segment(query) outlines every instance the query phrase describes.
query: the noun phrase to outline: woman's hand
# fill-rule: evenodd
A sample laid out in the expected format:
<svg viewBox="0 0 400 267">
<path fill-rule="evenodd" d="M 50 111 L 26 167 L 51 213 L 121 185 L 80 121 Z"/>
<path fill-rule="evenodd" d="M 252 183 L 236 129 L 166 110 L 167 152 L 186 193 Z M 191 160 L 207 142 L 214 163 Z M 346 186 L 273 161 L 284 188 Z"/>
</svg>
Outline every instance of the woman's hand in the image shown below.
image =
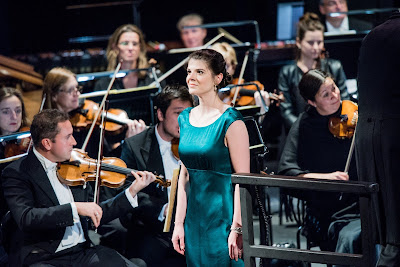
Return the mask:
<svg viewBox="0 0 400 267">
<path fill-rule="evenodd" d="M 347 173 L 340 171 L 335 171 L 337 172 L 328 173 L 327 172 L 326 177 L 327 179 L 336 180 L 349 180 L 349 175 Z"/>
<path fill-rule="evenodd" d="M 263 114 L 266 112 L 262 103 L 261 97 L 261 96 L 263 97 L 264 100 L 267 107 L 271 106 L 270 105 L 270 97 L 268 92 L 264 91 L 260 91 L 261 93 L 261 95 L 260 97 L 260 93 L 258 91 L 254 93 L 254 97 L 256 105 L 261 107 L 260 113 Z"/>
<path fill-rule="evenodd" d="M 308 173 L 299 175 L 299 177 L 312 178 L 322 179 L 337 180 L 349 180 L 349 176 L 347 173 L 340 171 L 334 171 L 336 172 L 328 173 Z"/>
<path fill-rule="evenodd" d="M 172 239 L 173 246 L 174 248 L 179 254 L 184 255 L 185 251 L 184 232 L 183 222 L 176 222 L 175 225 L 173 234 Z"/>
<path fill-rule="evenodd" d="M 235 232 L 231 230 L 228 239 L 229 255 L 231 259 L 235 259 L 237 262 L 239 258 L 242 258 L 243 242 L 242 235 Z"/>
</svg>

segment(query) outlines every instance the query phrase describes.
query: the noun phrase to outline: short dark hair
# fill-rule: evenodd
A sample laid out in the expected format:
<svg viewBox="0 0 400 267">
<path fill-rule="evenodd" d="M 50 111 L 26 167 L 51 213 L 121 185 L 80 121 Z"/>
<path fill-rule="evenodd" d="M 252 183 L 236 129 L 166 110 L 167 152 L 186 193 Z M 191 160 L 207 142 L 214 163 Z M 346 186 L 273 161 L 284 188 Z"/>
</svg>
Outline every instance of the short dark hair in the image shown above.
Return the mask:
<svg viewBox="0 0 400 267">
<path fill-rule="evenodd" d="M 177 99 L 190 102 L 190 103 L 192 107 L 194 105 L 194 101 L 193 97 L 189 92 L 188 88 L 185 86 L 177 84 L 173 84 L 175 85 L 168 85 L 158 94 L 156 99 L 155 102 L 156 107 L 161 110 L 162 114 L 165 115 L 168 108 L 171 104 L 172 100 Z"/>
<path fill-rule="evenodd" d="M 308 100 L 315 101 L 315 96 L 319 90 L 321 86 L 325 83 L 326 79 L 331 77 L 325 72 L 317 69 L 313 69 L 305 73 L 299 83 L 299 89 L 300 93 L 305 100 L 308 101 Z"/>
<path fill-rule="evenodd" d="M 59 132 L 58 123 L 63 122 L 69 120 L 69 116 L 64 112 L 60 111 L 56 109 L 46 109 L 35 115 L 30 129 L 32 139 L 35 147 L 42 147 L 41 141 L 46 138 L 49 138 L 53 143 L 56 136 Z"/>
<path fill-rule="evenodd" d="M 223 78 L 220 83 L 217 86 L 218 89 L 222 88 L 228 85 L 232 77 L 227 73 L 226 68 L 226 63 L 224 58 L 221 53 L 218 52 L 212 49 L 202 49 L 194 52 L 189 55 L 189 60 L 193 59 L 196 60 L 200 60 L 205 62 L 214 75 L 217 75 L 221 73 L 223 74 Z M 186 69 L 188 65 L 188 62 L 185 66 Z"/>
</svg>

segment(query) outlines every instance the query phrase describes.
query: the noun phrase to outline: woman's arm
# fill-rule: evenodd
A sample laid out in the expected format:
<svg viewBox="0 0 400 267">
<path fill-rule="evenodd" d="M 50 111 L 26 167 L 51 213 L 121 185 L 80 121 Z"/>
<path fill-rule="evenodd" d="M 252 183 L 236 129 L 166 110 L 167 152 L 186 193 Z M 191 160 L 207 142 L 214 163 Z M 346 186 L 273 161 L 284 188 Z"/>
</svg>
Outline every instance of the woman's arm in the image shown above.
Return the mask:
<svg viewBox="0 0 400 267">
<path fill-rule="evenodd" d="M 177 202 L 175 220 L 174 225 L 175 223 L 172 239 L 173 245 L 175 250 L 179 253 L 183 255 L 185 250 L 184 235 L 184 231 L 183 224 L 186 216 L 187 200 L 186 186 L 188 181 L 189 181 L 189 177 L 188 172 L 185 166 L 182 163 L 178 183 L 178 189 Z"/>
<path fill-rule="evenodd" d="M 233 168 L 236 173 L 250 173 L 250 160 L 249 139 L 247 129 L 243 121 L 238 120 L 231 124 L 227 131 L 226 136 L 226 144 L 229 149 L 230 156 Z M 242 246 L 242 240 L 235 231 L 231 231 L 230 235 L 228 240 L 229 252 L 231 259 L 237 260 L 239 256 L 240 258 Z M 241 215 L 240 198 L 239 189 L 239 185 L 235 185 L 234 196 L 234 208 L 232 228 L 242 227 Z"/>
<path fill-rule="evenodd" d="M 328 173 L 306 173 L 298 175 L 299 177 L 312 178 L 322 179 L 337 180 L 349 180 L 349 176 L 347 173 L 340 171 L 334 171 L 336 172 Z"/>
</svg>

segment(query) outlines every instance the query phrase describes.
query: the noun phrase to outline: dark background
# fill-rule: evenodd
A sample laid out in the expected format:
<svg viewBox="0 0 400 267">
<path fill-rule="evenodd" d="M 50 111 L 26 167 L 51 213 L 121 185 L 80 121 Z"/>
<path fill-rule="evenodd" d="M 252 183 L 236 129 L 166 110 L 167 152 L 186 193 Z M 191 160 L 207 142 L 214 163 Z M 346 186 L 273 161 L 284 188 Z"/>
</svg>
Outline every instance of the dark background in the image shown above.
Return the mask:
<svg viewBox="0 0 400 267">
<path fill-rule="evenodd" d="M 124 4 L 115 6 L 69 9 L 67 7 L 117 1 L 97 0 L 37 0 L 33 1 L 21 0 L 2 0 L 0 4 L 0 35 L 1 39 L 0 54 L 7 55 L 25 54 L 51 51 L 55 52 L 67 49 L 82 48 L 97 46 L 106 47 L 106 41 L 96 43 L 84 44 L 69 43 L 68 38 L 87 36 L 109 35 L 121 24 L 137 22 L 145 34 L 147 40 L 163 42 L 169 40 L 179 40 L 179 35 L 175 24 L 181 16 L 193 12 L 203 15 L 206 23 L 230 21 L 251 20 L 256 20 L 259 24 L 262 41 L 275 39 L 276 31 L 276 6 L 278 2 L 292 2 L 290 1 L 266 0 L 244 0 L 192 1 L 173 0 L 163 1 L 146 0 L 136 1 L 139 16 L 134 16 L 132 4 Z M 348 0 L 349 10 L 368 8 L 377 8 L 399 6 L 400 0 Z M 236 33 L 247 41 L 254 41 L 254 36 L 251 28 Z M 305 9 L 318 12 L 318 0 L 306 0 Z"/>
</svg>

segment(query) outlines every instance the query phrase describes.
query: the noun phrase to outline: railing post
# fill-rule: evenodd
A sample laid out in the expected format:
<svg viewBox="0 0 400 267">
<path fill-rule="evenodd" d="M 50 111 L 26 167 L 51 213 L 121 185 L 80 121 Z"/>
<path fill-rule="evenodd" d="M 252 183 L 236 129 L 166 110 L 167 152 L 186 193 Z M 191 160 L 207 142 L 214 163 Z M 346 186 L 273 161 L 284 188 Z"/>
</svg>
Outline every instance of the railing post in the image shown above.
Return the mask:
<svg viewBox="0 0 400 267">
<path fill-rule="evenodd" d="M 246 266 L 255 267 L 255 258 L 250 256 L 251 255 L 250 250 L 250 246 L 254 244 L 254 234 L 252 212 L 252 201 L 251 196 L 247 188 L 240 187 L 240 195 L 241 211 L 242 221 L 243 237 L 242 235 L 243 241 L 243 259 Z"/>
</svg>

